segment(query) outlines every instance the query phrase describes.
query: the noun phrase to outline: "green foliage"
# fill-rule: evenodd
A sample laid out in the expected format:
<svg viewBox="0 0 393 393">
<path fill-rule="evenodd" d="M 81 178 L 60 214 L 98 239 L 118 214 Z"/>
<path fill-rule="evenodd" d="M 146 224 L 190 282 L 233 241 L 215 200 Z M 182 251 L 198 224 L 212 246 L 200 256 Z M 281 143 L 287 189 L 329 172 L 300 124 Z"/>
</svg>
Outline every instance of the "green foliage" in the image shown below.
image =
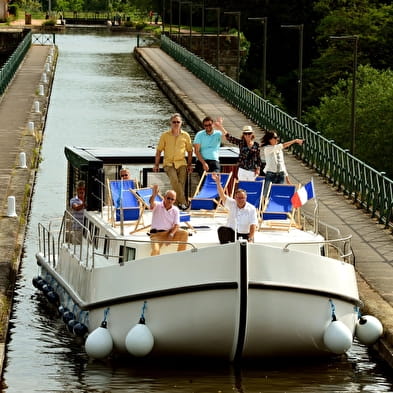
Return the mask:
<svg viewBox="0 0 393 393">
<path fill-rule="evenodd" d="M 378 170 L 387 172 L 389 177 L 393 177 L 393 161 L 389 159 L 393 154 L 393 112 L 391 108 L 393 100 L 393 70 L 380 71 L 368 66 L 359 66 L 357 73 L 356 106 L 356 125 L 355 152 L 356 156 Z M 303 117 L 314 129 L 319 131 L 327 138 L 334 139 L 337 144 L 344 148 L 351 149 L 351 128 L 352 76 L 348 75 L 347 79 L 341 79 L 331 90 L 330 94 L 323 97 L 319 106 L 311 108 Z"/>
</svg>

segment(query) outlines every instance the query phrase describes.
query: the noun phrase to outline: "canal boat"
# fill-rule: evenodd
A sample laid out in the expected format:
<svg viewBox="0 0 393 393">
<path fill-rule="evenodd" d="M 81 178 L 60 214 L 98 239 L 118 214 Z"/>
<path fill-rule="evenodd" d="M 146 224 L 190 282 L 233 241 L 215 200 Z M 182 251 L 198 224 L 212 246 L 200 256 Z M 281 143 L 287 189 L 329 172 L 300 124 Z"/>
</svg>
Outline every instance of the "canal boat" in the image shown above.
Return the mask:
<svg viewBox="0 0 393 393">
<path fill-rule="evenodd" d="M 290 216 L 270 218 L 263 208 L 259 211 L 260 224 L 252 243 L 242 239 L 220 244 L 217 229 L 226 224 L 227 212 L 219 205 L 212 211 L 201 209 L 182 212 L 182 226 L 190 233 L 185 251 L 177 251 L 177 244 L 168 243 L 162 247 L 160 255 L 151 256 L 150 224 L 151 212 L 137 196 L 139 190 L 159 183 L 161 191 L 170 188 L 166 174 L 152 172 L 155 154 L 155 148 L 85 148 L 66 146 L 65 153 L 68 165 L 67 178 L 66 207 L 62 218 L 39 224 L 39 249 L 36 255 L 41 274 L 33 279 L 33 283 L 56 308 L 70 331 L 84 338 L 86 353 L 94 359 L 125 355 L 135 357 L 160 358 L 198 357 L 234 361 L 289 356 L 323 356 L 345 353 L 350 347 L 359 326 L 361 302 L 358 291 L 349 236 L 341 236 L 339 232 L 319 221 L 316 197 Z M 86 208 L 78 240 L 72 234 L 76 221 L 67 207 L 75 192 L 75 185 L 80 179 L 86 183 Z M 116 181 L 123 185 L 121 192 L 136 196 L 136 216 L 129 218 L 123 205 L 117 206 L 109 185 Z M 234 148 L 220 148 L 220 158 L 223 173 L 234 173 L 239 152 Z M 135 181 L 132 187 L 117 178 L 121 167 L 129 168 Z M 189 176 L 187 187 L 189 196 L 193 195 L 198 179 Z M 312 214 L 304 214 L 307 205 Z"/>
</svg>

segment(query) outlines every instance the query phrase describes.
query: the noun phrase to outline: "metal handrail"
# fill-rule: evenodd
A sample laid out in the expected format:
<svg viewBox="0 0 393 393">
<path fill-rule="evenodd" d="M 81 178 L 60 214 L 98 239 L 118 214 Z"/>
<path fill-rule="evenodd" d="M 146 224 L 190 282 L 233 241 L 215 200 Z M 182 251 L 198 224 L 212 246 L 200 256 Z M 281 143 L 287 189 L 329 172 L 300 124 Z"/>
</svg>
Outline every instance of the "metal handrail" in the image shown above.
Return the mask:
<svg viewBox="0 0 393 393">
<path fill-rule="evenodd" d="M 13 78 L 18 68 L 25 56 L 27 52 L 31 45 L 32 38 L 32 34 L 30 30 L 26 35 L 17 47 L 13 53 L 0 70 L 0 96 L 4 92 Z"/>
<path fill-rule="evenodd" d="M 385 173 L 377 171 L 335 144 L 333 140 L 329 140 L 317 132 L 309 128 L 307 124 L 303 124 L 263 98 L 258 96 L 194 54 L 176 43 L 166 36 L 161 35 L 161 48 L 172 57 L 219 94 L 228 102 L 262 128 L 274 128 L 287 140 L 298 138 L 304 139 L 306 143 L 301 147 L 297 145 L 291 147 L 293 154 L 330 181 L 336 188 L 345 194 L 373 217 L 377 217 L 380 223 L 393 231 L 393 180 L 386 177 Z"/>
<path fill-rule="evenodd" d="M 283 250 L 285 252 L 290 252 L 289 247 L 295 245 L 312 245 L 319 244 L 328 245 L 332 247 L 338 251 L 339 253 L 340 258 L 341 258 L 345 261 L 350 257 L 354 255 L 350 246 L 352 237 L 352 235 L 348 235 L 348 236 L 340 238 L 317 241 L 294 242 L 289 242 L 284 245 Z M 340 242 L 344 244 L 343 250 L 347 249 L 346 248 L 346 245 L 349 245 L 349 252 L 344 253 L 340 252 L 343 251 L 337 246 L 333 243 L 337 243 Z"/>
</svg>

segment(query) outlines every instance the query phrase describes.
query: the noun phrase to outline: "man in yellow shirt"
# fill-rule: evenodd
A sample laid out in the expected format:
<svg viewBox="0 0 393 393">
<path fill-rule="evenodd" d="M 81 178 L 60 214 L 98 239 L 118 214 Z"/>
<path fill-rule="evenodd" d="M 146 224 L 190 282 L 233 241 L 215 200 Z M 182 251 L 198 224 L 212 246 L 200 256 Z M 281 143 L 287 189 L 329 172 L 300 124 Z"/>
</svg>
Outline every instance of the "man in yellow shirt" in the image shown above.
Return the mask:
<svg viewBox="0 0 393 393">
<path fill-rule="evenodd" d="M 187 177 L 187 173 L 192 173 L 192 151 L 193 149 L 190 136 L 189 134 L 181 129 L 182 121 L 180 113 L 176 113 L 171 116 L 171 129 L 161 134 L 158 145 L 156 150 L 155 163 L 153 170 L 155 172 L 159 172 L 159 166 L 161 154 L 164 151 L 163 167 L 170 180 L 171 186 L 176 193 L 179 208 L 183 210 L 187 209 L 187 204 L 185 196 L 185 185 Z M 187 153 L 187 161 L 186 158 L 186 151 Z"/>
</svg>

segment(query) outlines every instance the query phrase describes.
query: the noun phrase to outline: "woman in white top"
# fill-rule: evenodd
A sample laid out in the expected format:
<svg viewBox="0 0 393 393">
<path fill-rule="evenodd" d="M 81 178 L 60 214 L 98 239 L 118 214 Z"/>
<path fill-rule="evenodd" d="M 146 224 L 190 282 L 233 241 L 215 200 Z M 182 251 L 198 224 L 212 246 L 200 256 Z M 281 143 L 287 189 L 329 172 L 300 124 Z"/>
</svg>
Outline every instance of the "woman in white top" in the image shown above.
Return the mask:
<svg viewBox="0 0 393 393">
<path fill-rule="evenodd" d="M 264 168 L 265 177 L 264 194 L 265 198 L 269 187 L 270 183 L 279 184 L 283 184 L 288 175 L 284 160 L 283 149 L 287 148 L 295 143 L 300 145 L 304 144 L 302 139 L 296 139 L 283 143 L 279 143 L 279 138 L 276 132 L 272 131 L 266 131 L 261 142 L 262 149 L 261 150 L 265 160 L 266 164 Z"/>
</svg>

